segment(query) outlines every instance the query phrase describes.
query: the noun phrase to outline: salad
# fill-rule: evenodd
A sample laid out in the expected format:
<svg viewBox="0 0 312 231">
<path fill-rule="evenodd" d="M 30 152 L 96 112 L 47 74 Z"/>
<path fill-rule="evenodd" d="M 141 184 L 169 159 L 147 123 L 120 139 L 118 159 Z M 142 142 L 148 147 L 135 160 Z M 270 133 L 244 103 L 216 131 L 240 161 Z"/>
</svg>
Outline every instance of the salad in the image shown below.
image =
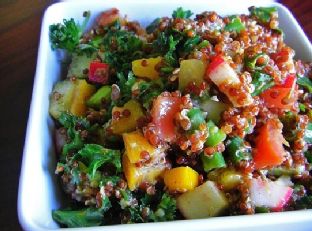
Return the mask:
<svg viewBox="0 0 312 231">
<path fill-rule="evenodd" d="M 284 33 L 278 26 L 278 15 L 275 7 L 249 7 L 249 15 L 233 15 L 222 17 L 215 12 L 205 12 L 195 15 L 190 11 L 179 7 L 168 17 L 157 18 L 145 28 L 123 16 L 115 8 L 102 12 L 91 29 L 85 30 L 91 12 L 83 12 L 84 22 L 80 24 L 71 18 L 50 26 L 49 33 L 52 49 L 64 49 L 71 57 L 66 76 L 55 85 L 50 96 L 49 112 L 55 123 L 55 149 L 58 161 L 55 171 L 68 198 L 66 206 L 52 212 L 53 219 L 64 227 L 77 227 L 132 223 L 153 222 L 235 215 L 278 212 L 312 208 L 312 104 L 312 63 L 294 59 L 295 51 L 284 43 Z"/>
</svg>

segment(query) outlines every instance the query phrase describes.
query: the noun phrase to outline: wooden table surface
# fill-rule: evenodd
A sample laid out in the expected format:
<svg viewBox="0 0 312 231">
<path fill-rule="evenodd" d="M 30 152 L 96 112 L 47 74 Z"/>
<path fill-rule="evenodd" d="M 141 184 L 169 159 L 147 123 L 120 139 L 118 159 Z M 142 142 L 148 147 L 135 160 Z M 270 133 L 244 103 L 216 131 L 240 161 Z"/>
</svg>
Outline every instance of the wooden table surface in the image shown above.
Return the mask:
<svg viewBox="0 0 312 231">
<path fill-rule="evenodd" d="M 30 102 L 35 71 L 41 20 L 45 8 L 54 1 L 48 0 L 0 0 L 0 105 L 1 110 L 0 127 L 0 195 L 0 230 L 21 230 L 17 217 L 17 194 L 23 147 Z M 286 0 L 281 2 L 291 10 L 308 36 L 311 41 L 312 38 L 312 0 Z"/>
</svg>

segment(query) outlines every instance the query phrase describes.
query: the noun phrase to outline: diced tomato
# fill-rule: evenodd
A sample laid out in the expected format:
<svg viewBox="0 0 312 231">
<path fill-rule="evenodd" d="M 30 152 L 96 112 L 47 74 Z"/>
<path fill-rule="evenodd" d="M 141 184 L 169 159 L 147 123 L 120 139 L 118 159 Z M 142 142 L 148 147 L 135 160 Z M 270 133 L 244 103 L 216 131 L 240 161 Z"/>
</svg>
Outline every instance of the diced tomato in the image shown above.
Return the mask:
<svg viewBox="0 0 312 231">
<path fill-rule="evenodd" d="M 267 123 L 260 128 L 259 134 L 256 140 L 256 151 L 253 156 L 253 159 L 255 164 L 255 168 L 258 169 L 280 165 L 284 161 L 285 151 L 283 145 L 284 139 L 282 135 L 282 130 L 278 126 L 278 122 L 272 119 L 267 121 Z"/>
<path fill-rule="evenodd" d="M 277 86 L 279 86 L 280 87 L 287 88 L 291 88 L 294 86 L 292 85 L 296 83 L 293 82 L 296 82 L 296 75 L 294 74 L 289 74 L 285 79 L 283 84 Z"/>
<path fill-rule="evenodd" d="M 297 100 L 298 95 L 296 81 L 296 76 L 293 74 L 289 74 L 286 78 L 283 84 L 277 85 L 270 88 L 265 91 L 260 95 L 261 97 L 264 101 L 267 107 L 272 108 L 287 109 L 291 109 Z"/>
<path fill-rule="evenodd" d="M 153 122 L 156 126 L 157 131 L 158 135 L 161 140 L 169 142 L 173 141 L 176 137 L 175 127 L 174 120 L 175 114 L 180 111 L 181 97 L 167 96 L 158 96 L 156 100 L 154 101 L 151 113 Z"/>
<path fill-rule="evenodd" d="M 90 63 L 88 76 L 90 82 L 101 84 L 107 84 L 109 79 L 109 65 L 105 63 L 95 62 L 95 61 Z"/>
<path fill-rule="evenodd" d="M 119 11 L 117 8 L 112 8 L 112 9 L 105 11 L 101 14 L 97 20 L 98 24 L 98 25 L 103 26 L 107 26 L 111 24 L 116 21 L 116 20 L 120 18 Z"/>
<path fill-rule="evenodd" d="M 279 52 L 271 54 L 270 57 L 277 63 L 284 62 L 288 60 L 289 58 L 289 51 L 288 51 L 284 49 L 285 50 L 282 50 Z"/>
<path fill-rule="evenodd" d="M 221 64 L 224 63 L 224 60 L 222 56 L 220 55 L 216 55 L 218 56 L 213 57 L 211 62 L 207 67 L 206 72 L 206 76 L 207 76 Z"/>
</svg>

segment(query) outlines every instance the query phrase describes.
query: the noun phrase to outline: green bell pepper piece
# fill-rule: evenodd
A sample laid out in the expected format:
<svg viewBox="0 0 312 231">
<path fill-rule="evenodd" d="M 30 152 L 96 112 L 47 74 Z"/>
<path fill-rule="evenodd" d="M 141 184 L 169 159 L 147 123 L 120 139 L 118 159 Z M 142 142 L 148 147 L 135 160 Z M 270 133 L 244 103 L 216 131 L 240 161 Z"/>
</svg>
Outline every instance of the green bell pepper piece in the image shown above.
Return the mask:
<svg viewBox="0 0 312 231">
<path fill-rule="evenodd" d="M 223 157 L 222 153 L 219 152 L 215 152 L 212 156 L 208 156 L 202 153 L 201 156 L 202 164 L 203 162 L 204 171 L 208 172 L 209 171 L 213 169 L 225 167 L 226 165 L 225 161 Z"/>
<path fill-rule="evenodd" d="M 226 137 L 226 134 L 221 130 L 210 120 L 207 124 L 208 134 L 208 136 L 205 143 L 208 146 L 213 147 L 224 141 Z"/>
</svg>

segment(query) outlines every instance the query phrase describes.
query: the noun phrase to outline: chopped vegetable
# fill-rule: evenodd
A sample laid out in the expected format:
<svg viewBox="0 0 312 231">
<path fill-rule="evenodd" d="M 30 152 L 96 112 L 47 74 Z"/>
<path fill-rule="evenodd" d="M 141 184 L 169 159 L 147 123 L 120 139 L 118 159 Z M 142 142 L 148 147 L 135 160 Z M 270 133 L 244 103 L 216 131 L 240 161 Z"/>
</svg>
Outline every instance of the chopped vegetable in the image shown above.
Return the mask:
<svg viewBox="0 0 312 231">
<path fill-rule="evenodd" d="M 224 59 L 221 55 L 216 55 L 213 59 L 211 63 L 207 66 L 206 74 L 206 78 L 210 78 L 212 82 L 222 89 L 223 93 L 226 94 L 229 99 L 233 104 L 234 106 L 238 107 L 242 106 L 246 106 L 252 103 L 254 101 L 249 93 L 246 93 L 246 97 L 244 101 L 245 102 L 239 101 L 238 101 L 236 97 L 223 87 L 224 85 L 231 86 L 234 88 L 239 87 L 241 84 L 240 80 L 237 74 L 233 69 Z"/>
<path fill-rule="evenodd" d="M 253 93 L 252 92 L 252 96 L 256 96 L 259 95 L 266 90 L 274 86 L 274 82 L 271 76 L 268 75 L 257 71 L 252 74 L 252 79 L 253 77 L 252 83 L 255 87 L 255 89 Z"/>
<path fill-rule="evenodd" d="M 298 96 L 296 88 L 296 80 L 295 76 L 291 74 L 286 79 L 284 83 L 280 85 L 276 85 L 266 90 L 260 95 L 261 97 L 269 108 L 291 109 L 296 101 Z"/>
<path fill-rule="evenodd" d="M 268 120 L 265 125 L 260 128 L 259 134 L 256 141 L 256 150 L 253 155 L 253 159 L 255 164 L 256 169 L 261 169 L 267 167 L 273 167 L 279 165 L 283 162 L 286 155 L 283 145 L 284 138 L 282 135 L 282 131 L 279 127 L 278 121 L 273 120 Z"/>
<path fill-rule="evenodd" d="M 250 195 L 251 201 L 254 206 L 261 207 L 267 207 L 273 210 L 274 211 L 281 211 L 284 205 L 288 202 L 291 197 L 293 190 L 293 189 L 287 186 L 280 184 L 277 182 L 269 181 L 271 180 L 264 181 L 259 178 L 255 179 L 253 178 L 250 183 Z"/>
<path fill-rule="evenodd" d="M 123 135 L 123 139 L 125 146 L 125 150 L 129 159 L 130 163 L 136 163 L 140 161 L 142 161 L 149 160 L 153 155 L 158 153 L 158 149 L 154 148 L 141 133 L 140 133 L 136 131 L 134 132 L 128 133 L 124 133 Z"/>
<path fill-rule="evenodd" d="M 222 154 L 220 152 L 216 152 L 210 156 L 204 155 L 206 154 L 201 154 L 201 158 L 203 165 L 205 171 L 208 172 L 213 169 L 225 167 L 226 165 L 225 161 Z"/>
<path fill-rule="evenodd" d="M 205 120 L 203 112 L 198 108 L 193 108 L 188 111 L 187 116 L 189 117 L 191 124 L 191 129 L 194 130 L 199 129 L 199 127 L 200 125 L 205 123 Z"/>
<path fill-rule="evenodd" d="M 99 145 L 93 144 L 86 144 L 78 153 L 74 158 L 77 159 L 81 159 L 88 167 L 88 171 L 91 176 L 91 178 L 94 178 L 96 172 L 102 165 L 107 164 L 111 164 L 116 168 L 116 172 L 121 172 L 121 161 L 120 152 L 119 150 L 115 150 L 107 149 Z"/>
<path fill-rule="evenodd" d="M 216 182 L 219 186 L 220 184 L 224 190 L 227 191 L 231 190 L 235 188 L 240 184 L 243 183 L 243 175 L 239 172 L 234 169 L 228 168 L 220 168 L 209 172 L 207 176 L 208 180 Z"/>
<path fill-rule="evenodd" d="M 235 17 L 230 17 L 230 23 L 229 23 L 225 26 L 224 30 L 228 31 L 233 32 L 239 33 L 240 31 L 245 30 L 245 26 L 244 25 L 241 21 L 239 17 L 237 17 L 233 16 Z"/>
<path fill-rule="evenodd" d="M 172 18 L 178 18 L 185 19 L 189 18 L 194 14 L 189 10 L 185 10 L 181 7 L 177 8 L 177 9 L 173 11 Z"/>
<path fill-rule="evenodd" d="M 79 42 L 90 16 L 90 12 L 85 12 L 84 15 L 85 18 L 83 23 L 81 25 L 75 22 L 73 18 L 69 20 L 64 19 L 63 24 L 59 23 L 55 24 L 49 26 L 49 35 L 52 49 L 58 49 L 56 48 L 65 49 L 69 52 L 75 52 L 79 43 Z"/>
<path fill-rule="evenodd" d="M 196 84 L 195 85 L 199 86 L 203 81 L 204 76 L 205 72 L 205 64 L 200 60 L 192 59 L 188 59 L 190 60 L 183 60 L 180 65 L 179 80 L 179 88 L 180 90 L 184 90 L 187 85 L 192 82 Z"/>
<path fill-rule="evenodd" d="M 165 171 L 164 178 L 164 182 L 168 189 L 173 192 L 184 192 L 189 190 L 193 190 L 194 188 L 198 186 L 198 174 L 196 171 L 189 167 L 179 167 L 169 170 Z"/>
<path fill-rule="evenodd" d="M 221 214 L 228 208 L 229 204 L 223 192 L 216 186 L 214 182 L 210 181 L 206 181 L 206 182 L 198 187 L 196 187 L 193 191 L 189 191 L 185 193 L 178 197 L 177 202 L 177 206 L 180 210 L 183 215 L 188 219 L 195 219 L 211 217 L 217 216 Z"/>
<path fill-rule="evenodd" d="M 111 86 L 106 86 L 108 85 L 104 86 L 103 86 L 94 93 L 89 99 L 86 103 L 87 103 L 87 106 L 92 107 L 98 109 L 100 108 L 103 103 L 109 103 L 111 100 Z"/>
<path fill-rule="evenodd" d="M 162 140 L 170 142 L 176 138 L 174 119 L 175 114 L 180 111 L 181 98 L 179 97 L 167 96 L 158 96 L 154 102 L 153 105 L 151 112 L 152 118 L 154 123 L 155 123 L 158 135 Z"/>
<path fill-rule="evenodd" d="M 157 58 L 140 59 L 132 61 L 132 70 L 134 74 L 135 75 L 139 77 L 144 77 L 153 80 L 159 78 L 159 73 L 156 68 L 160 63 L 162 61 L 162 57 L 155 57 Z"/>
<path fill-rule="evenodd" d="M 88 209 L 76 210 L 53 210 L 52 215 L 53 219 L 62 224 L 66 224 L 69 228 L 80 227 L 84 227 L 97 226 L 103 223 L 103 215 L 99 210 L 90 208 L 86 208 Z"/>
<path fill-rule="evenodd" d="M 111 129 L 114 134 L 118 134 L 121 135 L 122 133 L 134 131 L 137 126 L 137 120 L 143 116 L 144 116 L 143 111 L 140 104 L 136 101 L 134 100 L 130 100 L 122 107 L 114 107 L 112 111 L 113 119 L 111 123 Z M 117 117 L 114 116 L 117 115 Z"/>
<path fill-rule="evenodd" d="M 95 83 L 104 85 L 108 83 L 109 79 L 109 68 L 108 64 L 105 63 L 95 62 L 96 61 L 90 63 L 90 65 L 88 75 L 89 81 Z"/>
<path fill-rule="evenodd" d="M 128 187 L 131 191 L 135 190 L 138 187 L 144 182 L 150 183 L 151 184 L 155 184 L 165 171 L 166 165 L 161 163 L 154 163 L 154 165 L 150 165 L 139 167 L 138 167 L 134 164 L 131 163 L 127 155 L 127 153 L 126 152 L 123 156 L 122 161 L 123 171 L 125 175 L 127 181 Z"/>
<path fill-rule="evenodd" d="M 250 147 L 248 147 L 244 144 L 244 140 L 239 137 L 235 137 L 230 140 L 229 141 L 226 147 L 226 151 L 228 154 L 231 160 L 236 164 L 243 160 L 250 160 L 251 158 L 251 156 Z"/>
<path fill-rule="evenodd" d="M 208 134 L 208 136 L 205 143 L 208 146 L 212 146 L 212 147 L 217 145 L 225 140 L 226 136 L 226 134 L 221 130 L 211 121 L 210 120 L 207 124 Z"/>
<path fill-rule="evenodd" d="M 297 78 L 297 82 L 299 86 L 303 86 L 302 87 L 307 89 L 309 93 L 312 93 L 312 82 L 309 78 L 302 76 Z"/>
<path fill-rule="evenodd" d="M 52 116 L 53 118 L 58 119 L 62 113 L 63 112 L 68 112 L 71 106 L 72 99 L 74 94 L 75 85 L 72 81 L 66 80 L 64 81 L 58 82 L 54 87 L 50 97 L 50 101 L 49 112 Z"/>
<path fill-rule="evenodd" d="M 269 61 L 269 56 L 263 53 L 260 53 L 251 58 L 246 58 L 245 61 L 245 66 L 251 70 L 260 70 L 264 68 L 267 64 Z"/>
<path fill-rule="evenodd" d="M 205 112 L 207 112 L 207 118 L 211 120 L 216 124 L 218 124 L 221 118 L 221 114 L 229 107 L 227 104 L 209 99 L 205 99 L 199 103 L 200 108 Z"/>
<path fill-rule="evenodd" d="M 89 84 L 84 80 L 77 80 L 74 82 L 75 86 L 73 96 L 73 97 L 69 111 L 73 114 L 78 116 L 82 116 L 85 115 L 87 109 L 86 102 L 95 91 L 95 87 L 93 85 Z"/>
<path fill-rule="evenodd" d="M 272 15 L 277 12 L 277 9 L 274 7 L 250 7 L 249 10 L 251 15 L 253 16 L 262 23 L 268 23 L 271 19 Z"/>
</svg>

